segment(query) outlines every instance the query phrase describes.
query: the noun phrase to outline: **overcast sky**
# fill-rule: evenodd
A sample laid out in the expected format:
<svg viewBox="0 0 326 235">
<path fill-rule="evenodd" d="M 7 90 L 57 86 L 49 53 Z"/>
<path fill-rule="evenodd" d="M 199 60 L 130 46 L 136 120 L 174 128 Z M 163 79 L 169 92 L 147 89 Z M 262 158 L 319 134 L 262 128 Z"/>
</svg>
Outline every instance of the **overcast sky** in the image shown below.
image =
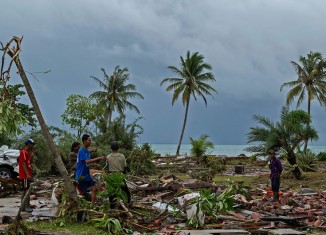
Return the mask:
<svg viewBox="0 0 326 235">
<path fill-rule="evenodd" d="M 110 75 L 116 65 L 129 68 L 131 76 L 130 83 L 135 84 L 138 92 L 144 96 L 144 100 L 133 101 L 139 108 L 143 118 L 140 122 L 144 129 L 144 133 L 138 141 L 153 143 L 177 143 L 180 135 L 185 110 L 179 101 L 172 106 L 172 93 L 167 93 L 164 86 L 159 86 L 162 79 L 173 76 L 166 66 L 172 65 L 179 66 L 180 56 L 185 57 L 187 50 L 198 52 L 204 56 L 206 62 L 212 65 L 217 82 L 211 85 L 218 90 L 218 94 L 207 98 L 208 103 L 207 108 L 202 100 L 192 100 L 183 142 L 189 142 L 189 137 L 196 138 L 206 133 L 215 144 L 246 144 L 249 128 L 257 125 L 252 119 L 252 115 L 257 114 L 265 116 L 277 122 L 288 88 L 280 92 L 280 87 L 283 83 L 296 79 L 296 74 L 289 61 L 298 61 L 299 57 L 313 51 L 320 51 L 326 58 L 326 2 L 322 0 L 264 0 L 210 0 L 177 0 L 152 1 L 148 0 L 100 0 L 92 1 L 80 0 L 76 1 L 62 0 L 53 1 L 35 0 L 24 1 L 2 0 L 0 14 L 0 42 L 7 42 L 14 36 L 24 36 L 21 57 L 25 70 L 32 72 L 51 70 L 48 74 L 38 76 L 38 81 L 30 77 L 32 85 L 48 125 L 62 126 L 60 115 L 64 112 L 66 99 L 71 94 L 79 94 L 87 96 L 100 88 L 89 76 L 104 78 L 100 68 L 104 68 Z M 326 111 L 314 100 L 311 111 L 314 125 L 319 133 L 320 139 L 314 145 L 326 145 Z M 134 120 L 139 115 L 128 111 L 128 120 Z M 13 74 L 12 83 L 21 82 Z M 300 108 L 306 110 L 308 105 L 304 102 Z"/>
</svg>

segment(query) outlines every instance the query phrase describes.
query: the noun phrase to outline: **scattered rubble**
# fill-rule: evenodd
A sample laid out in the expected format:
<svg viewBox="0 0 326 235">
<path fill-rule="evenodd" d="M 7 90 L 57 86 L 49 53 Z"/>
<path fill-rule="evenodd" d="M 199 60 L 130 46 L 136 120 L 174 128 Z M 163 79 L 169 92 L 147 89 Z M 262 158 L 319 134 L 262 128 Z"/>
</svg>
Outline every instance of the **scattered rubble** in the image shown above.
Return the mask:
<svg viewBox="0 0 326 235">
<path fill-rule="evenodd" d="M 310 229 L 317 228 L 321 231 L 326 231 L 326 191 L 316 192 L 309 188 L 303 188 L 298 192 L 291 190 L 280 193 L 280 202 L 271 202 L 272 195 L 268 187 L 262 184 L 248 190 L 247 194 L 236 192 L 230 198 L 233 202 L 233 210 L 222 212 L 218 211 L 216 215 L 207 214 L 198 207 L 198 202 L 201 196 L 200 191 L 207 188 L 217 197 L 225 192 L 227 187 L 193 179 L 189 180 L 182 180 L 172 174 L 162 173 L 158 179 L 141 178 L 136 176 L 128 176 L 126 182 L 132 194 L 132 204 L 122 204 L 121 210 L 110 210 L 110 215 L 117 218 L 135 234 L 141 234 L 134 231 L 149 232 L 156 232 L 156 234 L 227 234 L 305 234 L 301 232 Z M 23 213 L 23 217 L 31 221 L 39 219 L 53 219 L 58 215 L 60 203 L 61 192 L 58 188 L 60 181 L 50 178 L 46 180 L 39 180 L 31 198 L 31 203 L 35 208 L 32 214 Z M 17 212 L 20 204 L 19 192 L 15 181 L 2 180 L 2 188 L 0 192 L 0 216 L 3 223 L 9 223 Z M 156 163 L 158 166 L 175 165 L 179 167 L 187 165 L 188 170 L 196 166 L 191 160 L 183 158 L 175 158 L 175 161 L 158 159 Z M 16 190 L 15 197 L 8 198 L 5 193 L 4 184 L 8 186 L 11 193 Z M 199 228 L 205 230 L 195 230 L 189 225 L 189 221 L 197 219 Z M 13 210 L 6 210 L 10 206 Z"/>
</svg>

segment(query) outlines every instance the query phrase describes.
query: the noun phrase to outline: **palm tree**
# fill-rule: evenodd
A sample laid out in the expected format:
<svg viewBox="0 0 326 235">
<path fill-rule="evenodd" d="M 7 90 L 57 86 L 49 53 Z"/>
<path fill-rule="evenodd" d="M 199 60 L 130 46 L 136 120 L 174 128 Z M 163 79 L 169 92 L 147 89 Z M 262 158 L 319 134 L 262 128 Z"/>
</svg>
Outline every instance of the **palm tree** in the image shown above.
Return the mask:
<svg viewBox="0 0 326 235">
<path fill-rule="evenodd" d="M 296 81 L 287 82 L 282 85 L 280 89 L 282 91 L 283 87 L 288 87 L 292 88 L 287 94 L 286 102 L 287 106 L 293 102 L 294 98 L 298 96 L 297 109 L 307 96 L 308 106 L 307 111 L 310 116 L 311 110 L 311 101 L 316 98 L 321 106 L 326 106 L 326 73 L 325 69 L 326 67 L 326 63 L 322 56 L 320 52 L 311 52 L 305 57 L 301 56 L 299 59 L 302 65 L 296 62 L 291 61 L 291 63 L 296 72 L 298 77 Z M 304 152 L 307 148 L 308 139 L 305 143 Z"/>
<path fill-rule="evenodd" d="M 213 68 L 209 64 L 204 62 L 204 57 L 197 52 L 190 54 L 190 51 L 188 51 L 185 59 L 180 55 L 181 63 L 181 68 L 179 69 L 174 66 L 167 66 L 171 71 L 180 77 L 168 78 L 162 79 L 161 85 L 167 82 L 171 84 L 167 86 L 166 91 L 173 91 L 172 106 L 181 94 L 182 98 L 182 104 L 186 107 L 183 125 L 176 153 L 176 155 L 179 155 L 180 148 L 182 141 L 187 119 L 189 107 L 190 99 L 192 96 L 197 101 L 197 95 L 203 98 L 203 99 L 207 107 L 207 101 L 205 95 L 212 95 L 213 92 L 218 93 L 215 89 L 206 82 L 216 81 L 213 74 L 210 72 L 206 72 L 206 70 L 210 70 Z"/>
<path fill-rule="evenodd" d="M 197 140 L 190 137 L 191 149 L 191 154 L 197 158 L 198 162 L 206 163 L 207 155 L 212 153 L 211 152 L 214 150 L 214 146 L 213 142 L 207 140 L 207 138 L 210 136 L 206 135 L 203 135 Z"/>
<path fill-rule="evenodd" d="M 121 69 L 119 66 L 116 66 L 112 75 L 109 77 L 104 68 L 100 68 L 104 74 L 104 78 L 103 81 L 93 76 L 91 76 L 100 86 L 104 90 L 95 92 L 89 97 L 97 99 L 99 108 L 104 108 L 105 112 L 104 114 L 109 127 L 112 118 L 112 114 L 116 109 L 120 114 L 124 114 L 124 112 L 127 108 L 135 111 L 138 113 L 140 113 L 139 109 L 133 104 L 128 100 L 131 98 L 139 98 L 143 99 L 143 96 L 135 91 L 137 87 L 133 84 L 126 84 L 130 77 L 129 76 L 128 69 L 126 68 Z"/>
<path fill-rule="evenodd" d="M 247 151 L 251 152 L 255 152 L 261 155 L 266 155 L 269 149 L 278 150 L 284 150 L 286 153 L 288 162 L 295 167 L 294 172 L 296 177 L 300 179 L 301 173 L 298 167 L 296 166 L 297 162 L 295 151 L 299 148 L 306 139 L 311 140 L 317 140 L 318 136 L 317 131 L 309 125 L 311 122 L 311 116 L 302 110 L 297 110 L 289 112 L 288 106 L 282 108 L 279 122 L 274 123 L 268 118 L 258 115 L 254 115 L 253 118 L 264 127 L 254 127 L 250 128 L 250 132 L 248 134 L 248 143 L 258 143 L 258 145 L 246 148 Z"/>
</svg>

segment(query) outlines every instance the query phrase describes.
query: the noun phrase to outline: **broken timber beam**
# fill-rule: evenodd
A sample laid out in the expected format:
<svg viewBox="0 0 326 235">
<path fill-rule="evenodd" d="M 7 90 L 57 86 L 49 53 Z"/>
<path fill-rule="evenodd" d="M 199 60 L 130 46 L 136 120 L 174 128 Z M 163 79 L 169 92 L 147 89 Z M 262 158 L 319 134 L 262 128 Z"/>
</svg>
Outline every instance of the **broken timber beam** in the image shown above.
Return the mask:
<svg viewBox="0 0 326 235">
<path fill-rule="evenodd" d="M 161 187 L 143 187 L 145 188 L 139 187 L 134 190 L 135 191 L 153 192 L 155 191 L 162 191 L 166 190 L 177 191 L 181 188 L 196 189 L 207 188 L 216 189 L 216 185 L 206 182 L 202 182 L 204 183 L 195 183 L 181 184 L 175 183 L 167 186 Z"/>
</svg>

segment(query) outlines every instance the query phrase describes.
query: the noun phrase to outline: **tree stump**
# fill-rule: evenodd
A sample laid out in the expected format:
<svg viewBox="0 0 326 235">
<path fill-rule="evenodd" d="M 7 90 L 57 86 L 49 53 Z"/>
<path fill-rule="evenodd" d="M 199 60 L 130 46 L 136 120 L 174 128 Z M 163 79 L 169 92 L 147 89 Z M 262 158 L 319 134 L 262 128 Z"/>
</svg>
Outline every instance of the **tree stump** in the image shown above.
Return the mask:
<svg viewBox="0 0 326 235">
<path fill-rule="evenodd" d="M 235 174 L 243 174 L 244 172 L 244 166 L 242 165 L 236 165 L 235 168 Z"/>
</svg>

